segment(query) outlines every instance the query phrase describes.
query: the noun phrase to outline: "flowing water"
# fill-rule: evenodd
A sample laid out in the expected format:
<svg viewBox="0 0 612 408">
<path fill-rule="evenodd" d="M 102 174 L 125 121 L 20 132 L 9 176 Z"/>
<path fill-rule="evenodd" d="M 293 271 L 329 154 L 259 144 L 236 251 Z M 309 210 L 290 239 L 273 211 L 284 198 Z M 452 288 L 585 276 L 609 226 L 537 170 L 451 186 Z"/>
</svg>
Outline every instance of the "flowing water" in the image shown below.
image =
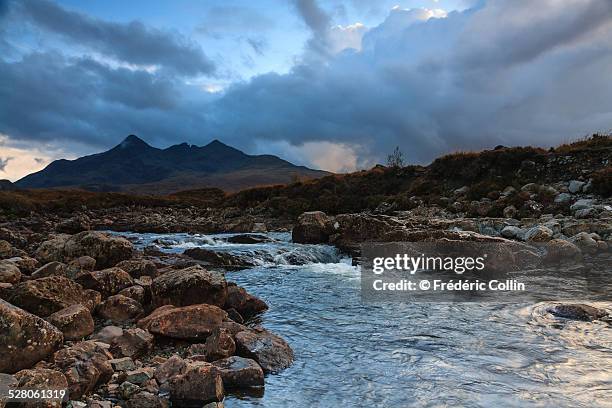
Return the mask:
<svg viewBox="0 0 612 408">
<path fill-rule="evenodd" d="M 585 407 L 612 406 L 612 330 L 605 322 L 586 323 L 555 318 L 546 312 L 547 304 L 407 303 L 361 303 L 359 270 L 329 246 L 291 244 L 289 234 L 268 234 L 276 242 L 250 245 L 228 244 L 225 240 L 230 234 L 208 235 L 166 234 L 127 234 L 141 247 L 155 243 L 164 251 L 179 253 L 190 247 L 200 247 L 249 255 L 260 266 L 226 274 L 228 280 L 232 280 L 266 301 L 271 308 L 261 318 L 261 323 L 287 340 L 295 351 L 295 364 L 278 375 L 267 375 L 264 396 L 227 396 L 225 407 L 326 407 L 357 406 L 361 407 L 458 406 L 470 407 L 519 406 Z M 600 303 L 596 306 L 611 309 L 611 303 Z"/>
</svg>

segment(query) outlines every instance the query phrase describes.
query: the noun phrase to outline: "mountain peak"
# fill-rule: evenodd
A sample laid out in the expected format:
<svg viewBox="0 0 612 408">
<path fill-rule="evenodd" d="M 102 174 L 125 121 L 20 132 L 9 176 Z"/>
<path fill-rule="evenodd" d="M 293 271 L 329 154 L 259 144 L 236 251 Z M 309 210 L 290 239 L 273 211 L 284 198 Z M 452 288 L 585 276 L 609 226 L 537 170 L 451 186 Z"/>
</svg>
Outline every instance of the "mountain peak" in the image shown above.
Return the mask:
<svg viewBox="0 0 612 408">
<path fill-rule="evenodd" d="M 130 134 L 118 145 L 123 148 L 130 147 L 136 147 L 140 146 L 145 147 L 151 147 L 150 145 L 136 135 Z"/>
<path fill-rule="evenodd" d="M 223 147 L 229 147 L 229 146 L 217 139 L 215 139 L 211 141 L 211 142 L 204 146 L 205 147 L 216 147 L 214 146 Z"/>
</svg>

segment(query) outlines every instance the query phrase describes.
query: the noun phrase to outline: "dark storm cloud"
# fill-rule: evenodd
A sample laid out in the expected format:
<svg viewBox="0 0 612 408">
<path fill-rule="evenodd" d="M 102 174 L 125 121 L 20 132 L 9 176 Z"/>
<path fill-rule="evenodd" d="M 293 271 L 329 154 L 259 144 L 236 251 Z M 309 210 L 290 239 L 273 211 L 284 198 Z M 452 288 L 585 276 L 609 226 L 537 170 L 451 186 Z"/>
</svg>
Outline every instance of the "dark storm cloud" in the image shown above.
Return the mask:
<svg viewBox="0 0 612 408">
<path fill-rule="evenodd" d="M 4 172 L 10 160 L 13 160 L 13 157 L 8 157 L 4 158 L 0 157 L 0 171 Z"/>
<path fill-rule="evenodd" d="M 210 74 L 214 72 L 216 65 L 205 55 L 200 46 L 177 33 L 164 31 L 149 27 L 136 20 L 126 24 L 105 21 L 67 10 L 47 0 L 24 0 L 13 3 L 17 11 L 38 27 L 57 34 L 76 44 L 93 48 L 96 51 L 128 63 L 140 65 L 158 65 L 184 75 Z"/>
<path fill-rule="evenodd" d="M 331 23 L 331 19 L 327 13 L 320 7 L 315 0 L 295 0 L 296 7 L 300 16 L 304 22 L 312 32 L 312 36 L 307 45 L 313 52 L 323 55 L 328 55 L 328 33 Z"/>
</svg>

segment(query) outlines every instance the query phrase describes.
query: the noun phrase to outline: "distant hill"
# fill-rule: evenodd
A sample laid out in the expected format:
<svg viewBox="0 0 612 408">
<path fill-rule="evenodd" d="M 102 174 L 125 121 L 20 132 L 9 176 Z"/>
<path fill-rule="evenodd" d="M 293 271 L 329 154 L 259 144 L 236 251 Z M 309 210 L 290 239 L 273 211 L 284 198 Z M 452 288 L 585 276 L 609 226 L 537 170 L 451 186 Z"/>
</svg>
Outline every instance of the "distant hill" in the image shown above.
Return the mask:
<svg viewBox="0 0 612 408">
<path fill-rule="evenodd" d="M 54 161 L 41 171 L 31 174 L 17 181 L 14 185 L 20 188 L 77 188 L 93 191 L 121 191 L 148 194 L 167 194 L 183 190 L 210 187 L 216 187 L 228 191 L 237 191 L 247 188 L 266 185 L 283 184 L 298 180 L 318 178 L 330 173 L 296 165 L 272 155 L 248 155 L 217 140 L 201 147 L 184 143 L 161 149 L 155 148 L 136 136 L 130 135 L 115 147 L 105 152 L 82 157 L 74 160 L 63 159 Z"/>
</svg>

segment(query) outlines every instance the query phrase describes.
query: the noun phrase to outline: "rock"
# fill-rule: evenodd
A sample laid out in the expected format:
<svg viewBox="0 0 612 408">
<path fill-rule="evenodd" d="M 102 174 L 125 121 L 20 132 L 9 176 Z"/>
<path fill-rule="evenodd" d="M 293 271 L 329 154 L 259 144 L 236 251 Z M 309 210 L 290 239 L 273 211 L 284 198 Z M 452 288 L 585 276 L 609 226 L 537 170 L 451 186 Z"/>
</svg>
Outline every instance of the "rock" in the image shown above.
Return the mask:
<svg viewBox="0 0 612 408">
<path fill-rule="evenodd" d="M 513 239 L 522 239 L 524 233 L 522 229 L 518 227 L 514 226 L 505 226 L 501 231 L 501 236 L 506 238 Z"/>
<path fill-rule="evenodd" d="M 133 280 L 129 274 L 121 269 L 116 267 L 113 267 L 99 271 L 87 272 L 80 275 L 75 280 L 85 288 L 95 290 L 101 293 L 105 297 L 117 294 L 121 290 L 134 284 Z"/>
<path fill-rule="evenodd" d="M 546 254 L 543 260 L 548 263 L 556 263 L 570 259 L 577 259 L 581 257 L 581 250 L 577 246 L 572 243 L 565 240 L 559 239 L 552 239 L 547 243 L 546 248 Z"/>
<path fill-rule="evenodd" d="M 114 338 L 111 343 L 111 351 L 115 357 L 130 357 L 134 358 L 140 356 L 145 355 L 153 349 L 154 343 L 154 337 L 148 331 L 138 328 L 133 328 L 124 330 L 122 335 Z"/>
<path fill-rule="evenodd" d="M 113 266 L 120 262 L 131 258 L 134 250 L 133 245 L 125 238 L 110 235 L 95 231 L 87 231 L 72 236 L 66 242 L 64 249 L 65 255 L 72 259 L 85 255 L 90 256 L 96 260 L 96 266 L 99 268 L 108 268 Z"/>
<path fill-rule="evenodd" d="M 208 271 L 200 266 L 193 266 L 185 269 L 171 271 L 164 274 L 153 280 L 151 288 L 152 294 L 152 301 L 155 306 L 169 305 L 182 306 L 207 303 L 221 307 L 225 304 L 227 298 L 227 284 L 223 273 Z"/>
<path fill-rule="evenodd" d="M 133 360 L 129 357 L 125 357 L 123 358 L 113 359 L 109 361 L 114 371 L 130 371 L 135 369 L 136 367 Z"/>
<path fill-rule="evenodd" d="M 0 260 L 0 283 L 4 283 L 17 284 L 21 279 L 21 272 L 17 266 L 13 262 L 5 260 Z"/>
<path fill-rule="evenodd" d="M 206 340 L 205 347 L 205 354 L 208 361 L 213 361 L 225 358 L 233 355 L 237 349 L 233 338 L 229 330 L 222 328 L 216 328 Z"/>
<path fill-rule="evenodd" d="M 335 233 L 334 224 L 331 218 L 321 211 L 313 211 L 311 212 L 305 212 L 299 216 L 297 222 L 292 231 L 292 241 L 296 243 L 308 243 L 312 244 L 327 243 L 331 234 Z"/>
<path fill-rule="evenodd" d="M 80 304 L 74 304 L 50 315 L 47 320 L 56 327 L 61 330 L 66 340 L 79 340 L 93 333 L 94 329 L 94 321 L 88 308 Z"/>
<path fill-rule="evenodd" d="M 134 285 L 124 289 L 119 292 L 119 294 L 130 298 L 141 304 L 144 304 L 146 299 L 146 295 L 144 287 L 138 285 Z"/>
<path fill-rule="evenodd" d="M 91 220 L 85 214 L 80 214 L 75 216 L 68 219 L 62 221 L 56 225 L 56 231 L 63 233 L 74 234 L 84 231 L 87 231 L 91 229 Z"/>
<path fill-rule="evenodd" d="M 21 389 L 36 390 L 65 390 L 69 387 L 64 374 L 56 370 L 41 368 L 35 369 L 30 369 L 22 370 L 16 373 L 15 377 L 18 381 L 17 387 Z M 37 401 L 26 402 L 20 405 L 21 407 L 28 408 L 55 407 L 62 407 L 62 399 L 41 399 Z M 64 401 L 69 400 L 66 394 Z"/>
<path fill-rule="evenodd" d="M 10 388 L 15 388 L 18 384 L 18 380 L 12 375 L 0 373 L 0 391 L 4 391 Z M 0 392 L 0 408 L 4 408 L 6 404 L 8 397 L 5 392 Z"/>
<path fill-rule="evenodd" d="M 581 191 L 583 187 L 586 183 L 581 181 L 575 180 L 573 180 L 569 182 L 569 184 L 568 189 L 570 193 L 575 194 Z"/>
<path fill-rule="evenodd" d="M 23 274 L 31 274 L 39 267 L 39 263 L 36 259 L 25 256 L 15 257 L 9 258 L 6 260 L 11 262 L 17 266 Z"/>
<path fill-rule="evenodd" d="M 502 191 L 501 195 L 505 197 L 508 197 L 513 195 L 517 193 L 517 191 L 514 187 L 510 186 L 508 186 Z"/>
<path fill-rule="evenodd" d="M 219 369 L 222 378 L 223 384 L 226 389 L 242 389 L 252 387 L 264 387 L 264 372 L 257 362 L 253 360 L 237 356 L 232 356 L 214 362 L 213 365 Z"/>
<path fill-rule="evenodd" d="M 102 343 L 97 343 L 93 341 L 82 341 L 70 347 L 57 351 L 54 355 L 54 362 L 62 371 L 66 377 L 68 384 L 69 393 L 71 399 L 78 399 L 83 395 L 93 391 L 97 385 L 108 382 L 113 374 L 113 370 L 109 362 L 113 358 L 106 349 L 102 347 Z"/>
<path fill-rule="evenodd" d="M 54 261 L 46 264 L 39 268 L 34 272 L 32 274 L 32 278 L 37 279 L 45 277 L 54 276 L 66 276 L 67 266 L 63 262 Z"/>
<path fill-rule="evenodd" d="M 167 400 L 150 392 L 144 391 L 139 392 L 135 393 L 127 400 L 126 404 L 127 408 L 168 408 L 169 405 Z"/>
<path fill-rule="evenodd" d="M 211 402 L 223 401 L 224 393 L 222 379 L 219 371 L 215 366 L 202 362 L 195 364 L 189 364 L 183 373 L 171 377 L 168 381 L 162 388 L 167 390 L 170 394 L 170 399 L 173 405 L 184 407 L 200 407 L 204 404 Z"/>
<path fill-rule="evenodd" d="M 134 278 L 138 278 L 142 276 L 146 276 L 155 277 L 157 273 L 157 268 L 154 262 L 148 260 L 140 259 L 129 259 L 131 260 L 126 260 L 119 263 L 116 266 L 124 270 Z"/>
<path fill-rule="evenodd" d="M 469 191 L 470 190 L 468 186 L 463 186 L 460 188 L 456 189 L 453 191 L 453 195 L 457 196 L 461 196 L 467 194 Z"/>
<path fill-rule="evenodd" d="M 60 276 L 52 276 L 44 278 L 22 282 L 15 286 L 10 297 L 10 302 L 30 312 L 42 317 L 48 316 L 69 306 L 76 304 L 82 304 L 87 307 L 90 306 L 88 295 L 80 285 L 67 278 Z"/>
<path fill-rule="evenodd" d="M 280 337 L 260 327 L 240 332 L 235 335 L 235 339 L 238 355 L 246 358 L 250 358 L 258 362 L 259 364 L 266 373 L 280 371 L 290 366 L 293 362 L 293 351 L 287 343 Z"/>
<path fill-rule="evenodd" d="M 130 398 L 133 395 L 141 391 L 141 389 L 139 386 L 128 381 L 125 381 L 120 384 L 119 388 L 120 392 L 122 398 L 126 400 Z"/>
<path fill-rule="evenodd" d="M 187 361 L 175 354 L 170 357 L 163 363 L 156 368 L 154 375 L 155 379 L 162 385 L 168 382 L 168 380 L 174 376 L 181 374 L 185 372 L 187 367 Z"/>
<path fill-rule="evenodd" d="M 99 305 L 97 309 L 97 312 L 101 317 L 114 323 L 126 322 L 142 316 L 144 313 L 143 307 L 136 300 L 120 294 L 118 295 L 111 296 Z"/>
<path fill-rule="evenodd" d="M 518 212 L 516 208 L 512 205 L 508 205 L 510 206 L 506 206 L 503 210 L 503 216 L 506 218 L 514 218 Z"/>
<path fill-rule="evenodd" d="M 207 338 L 215 329 L 222 326 L 222 322 L 227 319 L 227 313 L 216 306 L 204 304 L 180 307 L 176 307 L 168 305 L 158 308 L 145 318 L 140 320 L 137 325 L 141 328 L 146 329 L 155 334 L 174 338 L 195 340 Z"/>
<path fill-rule="evenodd" d="M 67 266 L 67 276 L 73 279 L 77 276 L 84 272 L 90 272 L 95 270 L 96 264 L 96 260 L 89 256 L 81 256 L 69 262 Z"/>
<path fill-rule="evenodd" d="M 146 368 L 141 368 L 126 372 L 126 381 L 135 384 L 139 385 L 143 384 L 154 377 L 154 369 L 150 367 L 144 367 Z"/>
<path fill-rule="evenodd" d="M 232 308 L 227 308 L 226 311 L 228 313 L 228 317 L 232 320 L 240 324 L 244 324 L 244 319 L 243 317 L 236 309 Z"/>
<path fill-rule="evenodd" d="M 566 204 L 572 201 L 572 197 L 570 194 L 566 193 L 560 193 L 555 197 L 554 202 L 558 204 Z"/>
<path fill-rule="evenodd" d="M 585 232 L 580 232 L 569 239 L 570 242 L 574 244 L 578 247 L 583 251 L 590 253 L 595 253 L 598 249 L 598 244 L 593 234 Z"/>
<path fill-rule="evenodd" d="M 212 266 L 222 267 L 243 268 L 251 267 L 256 265 L 251 258 L 232 254 L 225 252 L 219 252 L 203 248 L 192 248 L 184 251 L 184 255 L 188 256 L 199 261 L 203 261 Z"/>
<path fill-rule="evenodd" d="M 526 184 L 521 187 L 521 191 L 528 192 L 534 194 L 538 193 L 540 190 L 541 186 L 535 183 L 530 183 Z"/>
<path fill-rule="evenodd" d="M 578 210 L 574 213 L 575 218 L 580 219 L 592 218 L 596 218 L 598 216 L 599 212 L 598 210 L 592 207 L 591 208 L 587 208 Z"/>
<path fill-rule="evenodd" d="M 269 308 L 266 303 L 260 299 L 250 294 L 243 288 L 232 283 L 229 283 L 227 287 L 227 299 L 225 305 L 225 309 L 235 309 L 239 314 L 247 319 L 255 315 L 265 311 Z"/>
<path fill-rule="evenodd" d="M 546 242 L 553 238 L 553 231 L 547 227 L 541 225 L 537 225 L 527 230 L 523 239 L 527 242 Z"/>
<path fill-rule="evenodd" d="M 0 299 L 0 351 L 0 372 L 7 373 L 14 373 L 22 369 L 28 368 L 46 357 L 60 347 L 63 341 L 63 335 L 57 328 L 42 319 Z"/>
<path fill-rule="evenodd" d="M 4 240 L 0 240 L 0 259 L 4 259 L 13 257 L 21 255 L 20 254 L 20 252 L 13 247 L 9 242 Z"/>
<path fill-rule="evenodd" d="M 552 314 L 558 317 L 575 320 L 586 321 L 592 321 L 606 317 L 608 314 L 605 310 L 582 304 L 559 304 L 547 310 Z"/>
<path fill-rule="evenodd" d="M 98 332 L 92 336 L 92 339 L 108 344 L 112 344 L 114 339 L 123 335 L 123 328 L 115 326 L 110 325 L 112 326 L 107 326 L 103 328 Z"/>
<path fill-rule="evenodd" d="M 50 239 L 46 241 L 42 242 L 36 251 L 34 257 L 38 260 L 43 264 L 55 261 L 64 261 L 64 247 L 70 235 L 63 234 L 59 234 L 54 236 Z"/>
<path fill-rule="evenodd" d="M 580 199 L 570 206 L 570 211 L 575 212 L 579 210 L 587 209 L 593 207 L 594 204 L 595 206 L 595 200 L 591 199 Z"/>
<path fill-rule="evenodd" d="M 255 244 L 271 242 L 274 241 L 268 237 L 264 235 L 250 234 L 239 234 L 241 235 L 236 235 L 228 237 L 227 242 L 237 244 Z"/>
</svg>

